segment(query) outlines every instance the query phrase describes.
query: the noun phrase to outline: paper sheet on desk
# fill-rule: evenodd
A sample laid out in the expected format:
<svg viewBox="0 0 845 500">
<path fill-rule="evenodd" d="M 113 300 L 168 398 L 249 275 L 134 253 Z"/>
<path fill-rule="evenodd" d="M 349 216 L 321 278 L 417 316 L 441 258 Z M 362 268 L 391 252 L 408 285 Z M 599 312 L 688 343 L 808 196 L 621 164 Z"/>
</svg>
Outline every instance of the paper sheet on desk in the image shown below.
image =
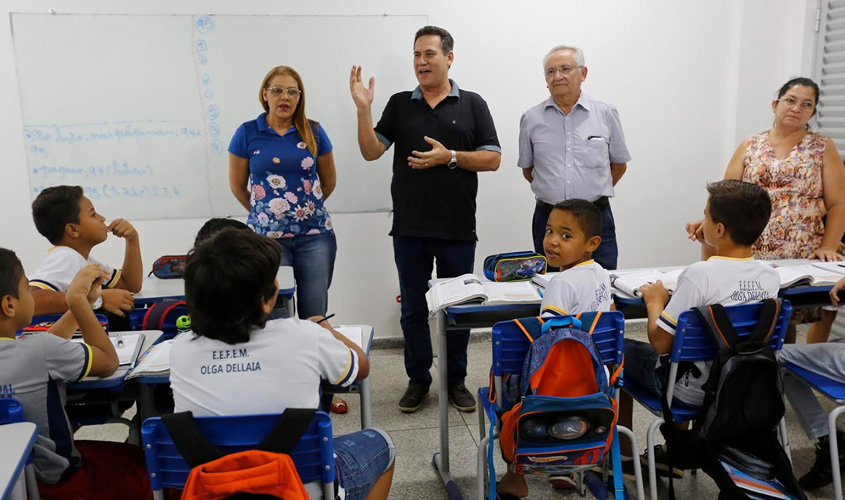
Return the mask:
<svg viewBox="0 0 845 500">
<path fill-rule="evenodd" d="M 162 342 L 152 347 L 143 357 L 129 375 L 127 375 L 127 379 L 138 377 L 143 375 L 164 374 L 169 372 L 170 366 L 170 355 L 173 339 Z"/>
<path fill-rule="evenodd" d="M 333 328 L 340 333 L 350 340 L 358 346 L 363 350 L 366 351 L 366 347 L 364 344 L 363 334 L 363 330 L 361 327 L 349 326 L 334 326 Z"/>
<path fill-rule="evenodd" d="M 145 338 L 144 334 L 138 334 L 128 333 L 109 337 L 117 353 L 120 367 L 133 364 L 137 358 Z M 84 342 L 83 338 L 72 338 L 72 342 L 80 343 Z"/>
</svg>

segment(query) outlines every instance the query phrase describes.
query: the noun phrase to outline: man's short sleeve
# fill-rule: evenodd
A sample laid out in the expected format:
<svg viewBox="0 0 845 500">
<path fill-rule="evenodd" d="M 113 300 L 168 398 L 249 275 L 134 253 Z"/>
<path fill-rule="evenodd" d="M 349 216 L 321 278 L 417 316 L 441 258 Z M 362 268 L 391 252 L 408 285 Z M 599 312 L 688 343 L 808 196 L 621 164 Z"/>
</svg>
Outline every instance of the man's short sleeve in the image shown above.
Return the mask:
<svg viewBox="0 0 845 500">
<path fill-rule="evenodd" d="M 315 137 L 317 145 L 317 156 L 321 156 L 330 152 L 333 150 L 333 146 L 326 132 L 322 126 L 318 123 L 316 126 L 316 130 Z"/>
<path fill-rule="evenodd" d="M 693 307 L 704 305 L 704 297 L 694 278 L 688 275 L 687 270 L 679 276 L 676 289 L 665 309 L 657 321 L 658 326 L 670 334 L 674 335 L 679 315 Z"/>
<path fill-rule="evenodd" d="M 81 380 L 89 374 L 92 362 L 92 348 L 86 344 L 73 342 L 59 337 L 47 332 L 36 334 L 43 337 L 46 364 L 49 374 L 52 379 L 70 382 Z"/>
<path fill-rule="evenodd" d="M 569 315 L 571 311 L 576 310 L 578 306 L 575 292 L 573 287 L 568 281 L 555 278 L 549 284 L 544 291 L 540 314 L 550 312 L 565 315 Z"/>
<path fill-rule="evenodd" d="M 357 377 L 358 369 L 358 355 L 326 330 L 319 326 L 315 325 L 317 331 L 313 332 L 318 336 L 319 371 L 322 377 L 331 384 L 343 387 L 351 385 Z"/>
<path fill-rule="evenodd" d="M 397 111 L 398 112 L 396 101 L 398 95 L 392 95 L 384 109 L 381 117 L 374 129 L 377 136 L 378 140 L 388 148 L 395 142 L 396 130 L 398 123 Z"/>
<path fill-rule="evenodd" d="M 245 126 L 242 124 L 236 130 L 230 142 L 228 152 L 238 157 L 245 159 L 249 157 L 248 152 Z"/>
<path fill-rule="evenodd" d="M 29 285 L 35 287 L 47 290 L 63 292 L 66 291 L 74 277 L 82 268 L 84 261 L 80 256 L 76 255 L 71 251 L 64 251 L 65 249 L 57 247 L 57 248 L 48 253 L 44 260 L 34 274 L 29 277 Z"/>
<path fill-rule="evenodd" d="M 98 265 L 107 272 L 108 272 L 110 276 L 109 280 L 103 283 L 103 288 L 111 289 L 116 287 L 122 275 L 122 269 L 115 269 L 93 258 L 89 258 L 89 263 Z"/>
<path fill-rule="evenodd" d="M 630 161 L 631 157 L 627 147 L 618 112 L 615 107 L 611 107 L 606 115 L 607 125 L 609 133 L 609 157 L 611 163 L 625 163 Z"/>
<path fill-rule="evenodd" d="M 523 114 L 520 120 L 519 136 L 519 140 L 518 144 L 519 148 L 517 166 L 523 168 L 529 168 L 534 166 L 533 146 L 528 129 L 526 114 Z"/>
<path fill-rule="evenodd" d="M 475 125 L 474 142 L 473 146 L 475 151 L 482 150 L 487 150 L 501 153 L 501 148 L 498 139 L 493 119 L 486 102 L 481 97 L 476 95 L 473 104 L 473 117 Z"/>
</svg>

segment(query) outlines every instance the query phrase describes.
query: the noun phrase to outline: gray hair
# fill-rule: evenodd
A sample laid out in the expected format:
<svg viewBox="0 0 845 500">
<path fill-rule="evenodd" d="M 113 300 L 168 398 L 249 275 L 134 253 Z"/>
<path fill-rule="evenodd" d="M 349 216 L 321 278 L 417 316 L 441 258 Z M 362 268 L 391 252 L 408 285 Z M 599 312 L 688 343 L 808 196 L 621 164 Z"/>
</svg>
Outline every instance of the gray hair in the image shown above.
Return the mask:
<svg viewBox="0 0 845 500">
<path fill-rule="evenodd" d="M 585 61 L 583 51 L 579 47 L 566 45 L 559 45 L 554 47 L 544 56 L 543 61 L 543 67 L 545 71 L 545 69 L 549 59 L 555 52 L 563 50 L 571 50 L 574 54 L 574 58 L 577 66 L 582 67 L 585 65 Z"/>
</svg>

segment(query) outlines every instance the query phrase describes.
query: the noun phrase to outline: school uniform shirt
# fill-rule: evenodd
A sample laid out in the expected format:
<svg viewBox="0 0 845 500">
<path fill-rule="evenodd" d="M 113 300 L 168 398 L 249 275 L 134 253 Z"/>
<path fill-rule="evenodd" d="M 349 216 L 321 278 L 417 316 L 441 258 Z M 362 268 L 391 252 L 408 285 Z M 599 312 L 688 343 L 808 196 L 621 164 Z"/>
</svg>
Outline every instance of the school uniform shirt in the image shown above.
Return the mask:
<svg viewBox="0 0 845 500">
<path fill-rule="evenodd" d="M 749 258 L 742 259 L 714 256 L 706 261 L 694 263 L 680 274 L 675 292 L 657 322 L 658 326 L 673 336 L 677 325 L 677 319 L 683 312 L 695 307 L 717 303 L 726 306 L 730 306 L 758 302 L 778 295 L 781 280 L 775 269 L 768 264 Z M 675 396 L 685 403 L 696 406 L 701 406 L 704 394 L 701 388 L 707 379 L 711 362 L 694 362 L 701 375 L 689 372 L 675 383 Z M 659 358 L 658 365 L 671 363 L 665 354 Z"/>
<path fill-rule="evenodd" d="M 76 275 L 85 265 L 94 264 L 98 265 L 110 274 L 109 280 L 102 284 L 104 288 L 114 288 L 120 280 L 121 274 L 121 269 L 113 269 L 90 256 L 86 259 L 78 251 L 66 246 L 55 246 L 49 250 L 46 256 L 37 269 L 29 278 L 29 285 L 47 290 L 65 292 Z"/>
<path fill-rule="evenodd" d="M 591 259 L 564 271 L 553 278 L 545 289 L 541 306 L 541 314 L 551 313 L 565 315 L 599 311 L 605 312 L 610 310 L 611 301 L 609 273 L 600 265 Z"/>
<path fill-rule="evenodd" d="M 325 380 L 332 384 L 345 387 L 353 383 L 358 373 L 358 356 L 328 331 L 313 322 L 290 318 L 269 321 L 264 328 L 253 332 L 249 342 L 233 345 L 187 332 L 174 339 L 171 350 L 170 380 L 174 396 L 175 411 L 191 411 L 196 415 L 231 415 L 281 413 L 287 408 L 318 408 L 320 401 L 320 381 Z"/>
<path fill-rule="evenodd" d="M 18 339 L 0 339 L 0 397 L 14 397 L 20 401 L 26 420 L 37 425 L 38 435 L 33 449 L 35 472 L 38 479 L 52 485 L 71 476 L 81 465 L 81 457 L 72 440 L 73 432 L 64 408 L 66 398 L 65 381 L 78 381 L 88 375 L 91 367 L 91 348 L 85 344 L 71 342 L 47 332 L 40 332 L 27 335 Z"/>
<path fill-rule="evenodd" d="M 267 124 L 266 115 L 263 113 L 256 118 L 239 126 L 231 140 L 228 151 L 235 156 L 249 160 L 249 185 L 251 209 L 246 224 L 257 233 L 274 238 L 290 237 L 325 233 L 332 230 L 332 221 L 324 206 L 323 195 L 317 170 L 317 157 L 331 152 L 333 147 L 324 129 L 317 122 L 310 122 L 316 141 L 317 155 L 312 155 L 294 126 L 281 135 Z"/>
</svg>

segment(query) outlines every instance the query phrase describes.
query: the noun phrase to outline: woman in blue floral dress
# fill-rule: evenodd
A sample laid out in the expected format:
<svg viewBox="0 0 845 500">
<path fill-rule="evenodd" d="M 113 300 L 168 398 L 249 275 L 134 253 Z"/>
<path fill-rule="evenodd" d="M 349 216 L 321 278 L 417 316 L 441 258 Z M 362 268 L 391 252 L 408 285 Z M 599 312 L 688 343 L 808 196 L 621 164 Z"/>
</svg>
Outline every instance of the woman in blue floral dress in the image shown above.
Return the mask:
<svg viewBox="0 0 845 500">
<path fill-rule="evenodd" d="M 336 174 L 331 142 L 320 124 L 306 118 L 304 85 L 299 75 L 292 67 L 280 66 L 271 70 L 265 77 L 259 91 L 259 100 L 265 112 L 253 120 L 243 123 L 236 131 L 230 143 L 230 188 L 235 197 L 249 212 L 247 225 L 255 232 L 278 240 L 283 245 L 282 265 L 292 266 L 296 283 L 299 318 L 325 315 L 337 246 L 331 219 L 323 204 L 335 188 Z"/>
</svg>

